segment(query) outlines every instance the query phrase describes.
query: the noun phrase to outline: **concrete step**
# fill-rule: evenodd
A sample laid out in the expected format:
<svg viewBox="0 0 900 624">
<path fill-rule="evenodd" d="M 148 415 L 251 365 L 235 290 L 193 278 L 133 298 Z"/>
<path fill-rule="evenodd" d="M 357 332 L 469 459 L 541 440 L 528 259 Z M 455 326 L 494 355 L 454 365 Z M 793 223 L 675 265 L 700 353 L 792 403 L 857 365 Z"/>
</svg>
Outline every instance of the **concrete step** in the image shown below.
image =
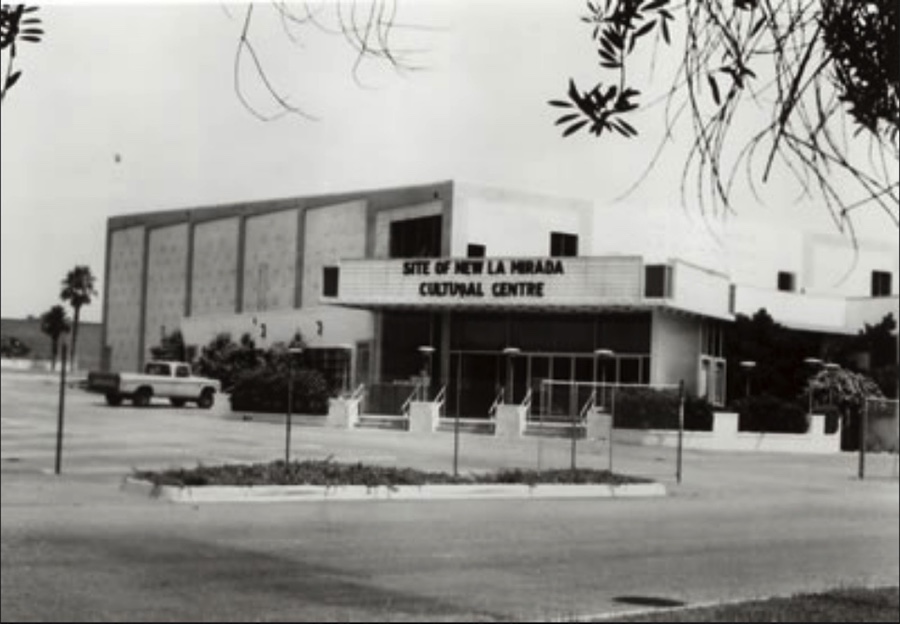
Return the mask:
<svg viewBox="0 0 900 624">
<path fill-rule="evenodd" d="M 392 430 L 406 430 L 408 427 L 408 419 L 394 415 L 374 414 L 361 414 L 357 422 L 357 428 L 387 429 Z"/>
</svg>

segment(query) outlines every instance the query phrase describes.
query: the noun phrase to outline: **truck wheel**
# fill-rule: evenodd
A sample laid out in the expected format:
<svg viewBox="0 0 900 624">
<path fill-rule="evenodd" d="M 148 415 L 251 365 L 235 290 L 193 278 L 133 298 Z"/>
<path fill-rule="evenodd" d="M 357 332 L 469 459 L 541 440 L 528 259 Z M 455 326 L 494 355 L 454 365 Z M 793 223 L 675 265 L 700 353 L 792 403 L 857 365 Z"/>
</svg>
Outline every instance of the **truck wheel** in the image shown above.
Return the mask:
<svg viewBox="0 0 900 624">
<path fill-rule="evenodd" d="M 122 405 L 123 397 L 116 393 L 107 393 L 105 396 L 107 404 L 114 407 Z"/>
<path fill-rule="evenodd" d="M 152 394 L 150 390 L 146 388 L 139 388 L 135 393 L 132 399 L 133 405 L 136 407 L 145 407 L 149 406 Z"/>
<path fill-rule="evenodd" d="M 202 392 L 197 402 L 198 407 L 204 409 L 210 409 L 214 402 L 214 392 L 210 389 L 206 389 L 202 391 Z"/>
<path fill-rule="evenodd" d="M 170 398 L 170 402 L 173 407 L 182 407 L 186 404 L 186 400 L 182 398 Z"/>
</svg>

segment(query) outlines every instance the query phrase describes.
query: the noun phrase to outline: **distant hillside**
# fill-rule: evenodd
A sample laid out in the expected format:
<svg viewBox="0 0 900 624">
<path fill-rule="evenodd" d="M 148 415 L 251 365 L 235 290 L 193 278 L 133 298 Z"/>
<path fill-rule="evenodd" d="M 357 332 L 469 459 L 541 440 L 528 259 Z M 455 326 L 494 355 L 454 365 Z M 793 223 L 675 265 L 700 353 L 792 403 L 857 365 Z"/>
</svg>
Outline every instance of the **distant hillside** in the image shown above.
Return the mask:
<svg viewBox="0 0 900 624">
<path fill-rule="evenodd" d="M 14 338 L 28 346 L 30 350 L 28 359 L 50 360 L 51 343 L 49 337 L 40 330 L 40 320 L 36 318 L 23 319 L 1 318 L 0 323 L 0 333 L 5 338 Z M 99 322 L 80 322 L 77 349 L 77 357 L 83 370 L 100 369 L 101 360 L 102 326 Z"/>
</svg>

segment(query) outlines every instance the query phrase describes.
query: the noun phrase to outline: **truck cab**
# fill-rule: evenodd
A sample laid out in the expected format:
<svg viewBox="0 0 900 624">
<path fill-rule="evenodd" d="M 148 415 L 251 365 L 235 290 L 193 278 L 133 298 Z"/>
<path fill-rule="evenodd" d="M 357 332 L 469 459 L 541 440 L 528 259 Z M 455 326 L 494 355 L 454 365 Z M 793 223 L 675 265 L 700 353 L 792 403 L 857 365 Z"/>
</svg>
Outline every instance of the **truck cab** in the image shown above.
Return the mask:
<svg viewBox="0 0 900 624">
<path fill-rule="evenodd" d="M 195 402 L 200 408 L 209 409 L 213 405 L 216 392 L 220 392 L 220 384 L 217 380 L 193 376 L 190 365 L 182 362 L 168 361 L 151 361 L 145 364 L 143 373 L 117 373 L 91 372 L 88 377 L 88 391 L 104 394 L 109 405 L 120 406 L 124 399 L 130 399 L 136 407 L 147 407 L 154 398 L 167 398 L 174 407 L 181 407 L 190 402 Z"/>
</svg>

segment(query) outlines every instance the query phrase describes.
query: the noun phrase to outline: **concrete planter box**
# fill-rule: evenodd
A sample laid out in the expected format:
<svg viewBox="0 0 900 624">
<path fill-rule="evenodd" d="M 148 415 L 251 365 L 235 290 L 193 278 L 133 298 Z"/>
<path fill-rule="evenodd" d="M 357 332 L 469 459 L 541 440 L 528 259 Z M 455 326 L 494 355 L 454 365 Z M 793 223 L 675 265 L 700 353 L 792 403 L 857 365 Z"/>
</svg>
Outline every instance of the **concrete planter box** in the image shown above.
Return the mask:
<svg viewBox="0 0 900 624">
<path fill-rule="evenodd" d="M 378 487 L 356 486 L 210 486 L 188 487 L 165 486 L 155 487 L 150 482 L 127 478 L 122 485 L 123 490 L 179 503 L 222 502 L 294 502 L 416 500 L 505 499 L 629 498 L 666 496 L 665 486 L 658 483 L 625 484 L 616 486 L 599 484 L 539 484 L 535 486 L 520 484 L 442 484 L 415 486 Z"/>
</svg>

